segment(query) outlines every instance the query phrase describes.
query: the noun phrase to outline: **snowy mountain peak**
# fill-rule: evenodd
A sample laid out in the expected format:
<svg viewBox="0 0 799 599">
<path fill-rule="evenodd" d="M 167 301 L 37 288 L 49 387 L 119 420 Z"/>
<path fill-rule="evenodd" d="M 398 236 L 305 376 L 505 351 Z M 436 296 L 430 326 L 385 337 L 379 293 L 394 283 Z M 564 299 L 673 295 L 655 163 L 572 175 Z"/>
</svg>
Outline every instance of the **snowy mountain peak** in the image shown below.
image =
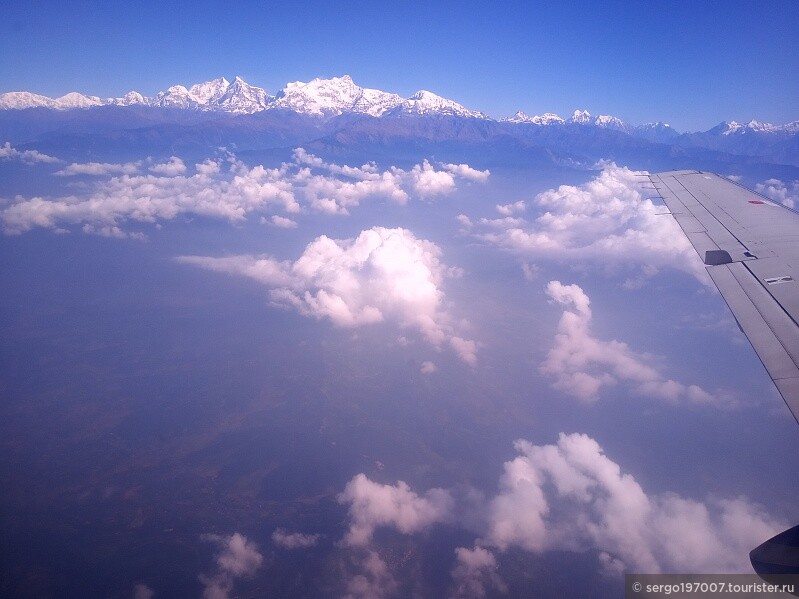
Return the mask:
<svg viewBox="0 0 799 599">
<path fill-rule="evenodd" d="M 182 85 L 178 84 L 169 87 L 165 92 L 161 92 L 161 94 L 168 95 L 188 95 L 188 89 Z"/>
<path fill-rule="evenodd" d="M 566 123 L 564 119 L 558 115 L 553 113 L 545 113 L 542 115 L 529 116 L 522 111 L 519 111 L 511 117 L 501 119 L 502 122 L 521 123 L 530 123 L 538 125 L 546 125 L 561 124 Z"/>
<path fill-rule="evenodd" d="M 189 95 L 199 104 L 207 104 L 215 101 L 221 97 L 229 87 L 230 83 L 223 77 L 206 82 L 195 84 L 190 87 L 188 91 Z"/>
<path fill-rule="evenodd" d="M 744 127 L 740 124 L 735 121 L 724 121 L 710 131 L 718 132 L 724 135 L 730 135 L 736 133 Z"/>
<path fill-rule="evenodd" d="M 241 113 L 252 113 L 264 110 L 273 98 L 262 88 L 250 85 L 243 78 L 236 76 L 233 82 L 227 85 L 220 96 L 213 99 L 211 103 L 212 107 L 226 112 Z"/>
<path fill-rule="evenodd" d="M 123 106 L 127 106 L 137 104 L 148 104 L 150 101 L 137 91 L 130 91 L 121 98 L 109 98 L 105 103 Z"/>
<path fill-rule="evenodd" d="M 643 124 L 638 127 L 640 129 L 648 129 L 652 130 L 659 129 L 672 129 L 668 123 L 664 123 L 659 121 L 653 122 Z"/>
<path fill-rule="evenodd" d="M 590 124 L 591 120 L 591 114 L 586 110 L 582 110 L 576 109 L 573 113 L 568 122 L 582 124 Z"/>
<path fill-rule="evenodd" d="M 341 114 L 353 105 L 361 95 L 362 89 L 354 84 L 349 76 L 326 79 L 317 78 L 306 83 L 297 81 L 289 83 L 277 94 L 273 107 L 289 109 L 294 111 L 317 116 L 333 116 Z"/>
<path fill-rule="evenodd" d="M 355 84 L 349 75 L 327 79 L 316 78 L 307 83 L 299 82 L 290 83 L 278 94 L 270 108 L 282 108 L 319 117 L 337 116 L 347 112 L 352 112 L 379 116 L 402 102 L 402 97 L 374 89 L 363 88 Z"/>
<path fill-rule="evenodd" d="M 622 131 L 628 131 L 629 129 L 626 123 L 617 117 L 610 115 L 598 115 L 594 121 L 595 125 L 606 129 Z"/>
<path fill-rule="evenodd" d="M 57 108 L 62 109 L 85 108 L 102 105 L 103 101 L 98 97 L 94 96 L 86 96 L 77 92 L 71 92 L 56 99 Z"/>
<path fill-rule="evenodd" d="M 525 122 L 529 122 L 530 118 L 525 112 L 521 111 L 517 111 L 515 114 L 510 117 L 505 117 L 500 119 L 500 122 L 521 123 Z"/>
<path fill-rule="evenodd" d="M 28 92 L 9 92 L 0 95 L 0 109 L 22 109 L 38 107 L 55 108 L 57 107 L 55 100 L 41 95 Z"/>
<path fill-rule="evenodd" d="M 544 125 L 557 124 L 564 124 L 565 120 L 557 114 L 547 112 L 542 115 L 538 115 L 531 117 L 531 121 L 536 124 Z"/>
<path fill-rule="evenodd" d="M 460 104 L 437 95 L 426 90 L 420 90 L 406 100 L 402 101 L 395 109 L 391 111 L 394 114 L 418 114 L 422 115 L 435 114 L 440 114 L 470 118 L 490 119 L 484 113 L 470 110 Z"/>
</svg>

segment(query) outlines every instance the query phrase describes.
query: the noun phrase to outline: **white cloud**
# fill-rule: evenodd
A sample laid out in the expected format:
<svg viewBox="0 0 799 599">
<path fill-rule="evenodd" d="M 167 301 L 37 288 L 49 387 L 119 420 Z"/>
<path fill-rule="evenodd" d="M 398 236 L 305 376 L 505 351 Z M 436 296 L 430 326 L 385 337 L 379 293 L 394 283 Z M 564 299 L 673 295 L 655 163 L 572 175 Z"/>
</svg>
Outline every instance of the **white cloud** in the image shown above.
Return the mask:
<svg viewBox="0 0 799 599">
<path fill-rule="evenodd" d="M 151 172 L 163 175 L 167 177 L 173 177 L 184 174 L 186 170 L 186 167 L 183 161 L 177 156 L 171 156 L 168 162 L 156 164 L 150 167 Z"/>
<path fill-rule="evenodd" d="M 422 165 L 415 165 L 411 171 L 411 176 L 414 189 L 421 197 L 427 197 L 437 195 L 443 195 L 452 192 L 455 188 L 455 178 L 453 174 L 447 171 L 437 171 L 426 159 Z"/>
<path fill-rule="evenodd" d="M 553 387 L 584 401 L 595 401 L 602 388 L 612 386 L 622 382 L 631 385 L 637 393 L 671 401 L 686 400 L 696 402 L 711 402 L 715 400 L 711 395 L 696 385 L 686 385 L 664 377 L 657 369 L 648 364 L 644 356 L 635 353 L 625 343 L 614 340 L 602 341 L 592 337 L 590 327 L 592 316 L 589 298 L 577 284 L 565 285 L 558 281 L 550 281 L 546 289 L 548 295 L 563 308 L 554 345 L 540 368 L 541 372 L 554 378 Z"/>
<path fill-rule="evenodd" d="M 321 236 L 309 244 L 298 260 L 280 262 L 270 257 L 236 256 L 221 258 L 194 256 L 179 257 L 178 261 L 217 271 L 249 277 L 271 288 L 270 295 L 273 304 L 293 309 L 306 316 L 329 320 L 338 327 L 355 327 L 387 321 L 404 328 L 416 329 L 437 348 L 446 342 L 463 361 L 471 365 L 476 364 L 477 344 L 458 335 L 444 306 L 443 280 L 452 273 L 440 260 L 441 251 L 434 243 L 416 238 L 409 230 L 375 227 L 361 232 L 356 239 L 337 240 Z"/>
<path fill-rule="evenodd" d="M 396 581 L 390 572 L 387 565 L 376 552 L 369 550 L 366 554 L 361 563 L 362 572 L 351 578 L 348 582 L 344 599 L 381 599 L 395 595 L 398 586 Z"/>
<path fill-rule="evenodd" d="M 202 535 L 203 540 L 213 542 L 220 548 L 215 558 L 217 569 L 211 576 L 201 575 L 200 579 L 204 586 L 203 599 L 228 599 L 236 578 L 253 576 L 263 563 L 263 557 L 257 549 L 256 545 L 239 533 L 235 533 L 229 536 L 222 536 L 214 534 Z"/>
<path fill-rule="evenodd" d="M 280 228 L 297 228 L 297 222 L 289 218 L 284 217 L 279 215 L 272 215 L 271 220 L 272 224 Z"/>
<path fill-rule="evenodd" d="M 474 233 L 479 239 L 529 258 L 543 257 L 571 264 L 582 260 L 603 266 L 670 266 L 692 274 L 705 284 L 708 280 L 703 265 L 674 219 L 665 214 L 667 210 L 642 196 L 640 189 L 642 179 L 639 173 L 611 164 L 605 166 L 601 174 L 579 187 L 566 185 L 543 192 L 535 198 L 535 204 L 544 212 L 530 223 L 510 216 L 512 210 L 506 206 L 496 206 L 506 219 L 481 219 L 483 231 Z"/>
<path fill-rule="evenodd" d="M 338 495 L 338 503 L 349 504 L 350 528 L 344 539 L 345 544 L 351 546 L 364 546 L 370 542 L 375 529 L 379 527 L 391 527 L 404 534 L 411 534 L 421 531 L 438 522 L 448 521 L 452 517 L 453 501 L 448 491 L 441 489 L 431 489 L 422 497 L 412 491 L 406 483 L 398 481 L 396 485 L 384 485 L 370 481 L 364 474 L 358 474 L 350 480 L 342 493 Z"/>
<path fill-rule="evenodd" d="M 426 160 L 407 171 L 394 166 L 381 172 L 373 162 L 357 167 L 329 163 L 299 147 L 293 154 L 295 163 L 307 167 L 300 170 L 298 177 L 303 181 L 302 193 L 310 207 L 315 210 L 331 214 L 348 214 L 349 210 L 368 197 L 384 197 L 398 204 L 405 204 L 412 194 L 425 197 L 448 194 L 456 189 L 456 179 L 483 182 L 490 176 L 489 171 L 479 171 L 464 164 L 442 164 L 437 167 Z M 313 174 L 313 169 L 325 171 L 335 177 Z"/>
<path fill-rule="evenodd" d="M 54 174 L 60 176 L 67 176 L 86 175 L 99 176 L 119 174 L 123 174 L 132 175 L 138 172 L 138 164 L 130 162 L 122 164 L 106 163 L 90 162 L 88 163 L 72 163 Z"/>
<path fill-rule="evenodd" d="M 307 534 L 295 532 L 291 533 L 279 528 L 274 531 L 271 538 L 274 544 L 280 547 L 287 549 L 309 548 L 315 546 L 318 542 L 320 538 L 320 534 Z"/>
<path fill-rule="evenodd" d="M 421 365 L 420 372 L 423 374 L 432 374 L 438 370 L 436 366 L 433 362 L 429 361 L 424 361 Z"/>
<path fill-rule="evenodd" d="M 523 262 L 521 266 L 525 279 L 530 282 L 535 281 L 538 277 L 541 271 L 540 267 L 533 263 Z"/>
<path fill-rule="evenodd" d="M 464 227 L 469 228 L 473 226 L 473 223 L 469 217 L 464 214 L 459 214 L 456 218 L 457 221 Z"/>
<path fill-rule="evenodd" d="M 6 233 L 21 233 L 35 227 L 56 228 L 74 224 L 90 224 L 92 232 L 104 227 L 122 227 L 126 221 L 153 222 L 172 219 L 186 213 L 236 222 L 244 221 L 250 214 L 278 211 L 296 215 L 306 209 L 325 213 L 345 215 L 367 198 L 383 198 L 404 205 L 413 194 L 424 197 L 454 191 L 457 179 L 484 180 L 484 173 L 463 165 L 442 165 L 438 168 L 426 162 L 407 171 L 393 166 L 381 172 L 373 162 L 357 167 L 328 163 L 300 148 L 294 151 L 292 160 L 276 168 L 248 167 L 231 154 L 222 159 L 205 161 L 194 165 L 194 174 L 190 174 L 184 162 L 178 156 L 172 156 L 169 161 L 151 166 L 147 175 L 136 174 L 135 163 L 117 165 L 102 163 L 73 164 L 63 169 L 60 174 L 119 175 L 95 183 L 84 196 L 68 196 L 52 198 L 18 198 L 0 213 Z M 0 149 L 0 158 L 14 157 L 27 160 L 43 160 L 43 156 L 33 151 L 19 152 L 8 145 Z M 291 228 L 295 220 L 276 214 L 271 217 L 272 225 Z"/>
<path fill-rule="evenodd" d="M 468 340 L 458 336 L 452 336 L 449 340 L 450 346 L 463 361 L 472 366 L 476 366 L 477 360 L 477 343 L 472 340 Z"/>
<path fill-rule="evenodd" d="M 583 551 L 589 549 L 600 551 L 600 565 L 605 569 L 651 572 L 750 572 L 747 556 L 750 549 L 784 528 L 785 524 L 769 517 L 761 508 L 742 497 L 727 499 L 709 498 L 705 503 L 670 493 L 649 496 L 636 480 L 606 456 L 595 440 L 584 434 L 561 434 L 556 445 L 536 446 L 522 439 L 514 443 L 519 456 L 505 464 L 498 495 L 490 502 L 488 531 L 482 543 L 503 550 L 515 546 L 533 552 L 556 550 Z"/>
<path fill-rule="evenodd" d="M 756 191 L 790 208 L 794 208 L 799 206 L 799 180 L 791 182 L 784 182 L 778 179 L 769 179 L 756 185 Z"/>
<path fill-rule="evenodd" d="M 89 226 L 87 232 L 97 231 L 104 227 L 120 228 L 125 221 L 152 222 L 172 219 L 183 214 L 193 214 L 235 222 L 244 220 L 249 213 L 277 208 L 297 213 L 300 209 L 290 190 L 290 184 L 283 185 L 269 180 L 279 178 L 260 167 L 248 169 L 236 161 L 232 165 L 233 175 L 222 178 L 216 177 L 216 169 L 207 161 L 196 166 L 196 174 L 188 176 L 124 175 L 98 182 L 89 197 L 68 196 L 50 200 L 42 198 L 21 199 L 0 212 L 6 233 L 21 233 L 35 227 L 55 228 L 59 226 L 82 223 Z"/>
<path fill-rule="evenodd" d="M 485 597 L 489 590 L 496 590 L 502 593 L 507 592 L 507 587 L 497 573 L 497 560 L 492 552 L 480 546 L 476 546 L 472 549 L 461 547 L 455 549 L 456 559 L 456 564 L 451 573 L 455 586 L 452 595 L 453 599 L 479 599 Z"/>
<path fill-rule="evenodd" d="M 235 576 L 249 576 L 255 573 L 262 563 L 263 559 L 256 546 L 238 532 L 226 537 L 215 535 L 206 535 L 205 539 L 217 542 L 222 549 L 216 558 L 217 564 L 221 570 Z"/>
<path fill-rule="evenodd" d="M 519 200 L 518 202 L 501 205 L 497 204 L 495 207 L 500 214 L 504 216 L 510 216 L 516 213 L 523 212 L 526 210 L 526 204 L 523 200 Z"/>
<path fill-rule="evenodd" d="M 36 150 L 28 150 L 20 151 L 12 147 L 9 142 L 5 142 L 0 148 L 0 160 L 18 160 L 26 164 L 43 163 L 58 163 L 62 161 L 58 159 L 39 152 Z"/>
<path fill-rule="evenodd" d="M 475 169 L 466 164 L 451 164 L 447 163 L 442 165 L 443 169 L 452 174 L 465 179 L 480 182 L 485 182 L 490 175 L 490 171 L 488 169 L 481 171 Z"/>
</svg>

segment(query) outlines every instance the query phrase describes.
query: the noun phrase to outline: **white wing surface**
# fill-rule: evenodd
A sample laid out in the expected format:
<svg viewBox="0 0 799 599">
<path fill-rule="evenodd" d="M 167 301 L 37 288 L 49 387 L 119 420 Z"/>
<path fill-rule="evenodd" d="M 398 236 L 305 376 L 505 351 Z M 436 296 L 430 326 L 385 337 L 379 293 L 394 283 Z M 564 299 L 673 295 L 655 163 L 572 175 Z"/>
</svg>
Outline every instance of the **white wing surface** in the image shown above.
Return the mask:
<svg viewBox="0 0 799 599">
<path fill-rule="evenodd" d="M 794 416 L 799 423 L 799 214 L 777 203 L 716 174 L 698 171 L 673 171 L 650 175 L 650 179 L 675 218 L 706 265 L 707 270 Z"/>
</svg>

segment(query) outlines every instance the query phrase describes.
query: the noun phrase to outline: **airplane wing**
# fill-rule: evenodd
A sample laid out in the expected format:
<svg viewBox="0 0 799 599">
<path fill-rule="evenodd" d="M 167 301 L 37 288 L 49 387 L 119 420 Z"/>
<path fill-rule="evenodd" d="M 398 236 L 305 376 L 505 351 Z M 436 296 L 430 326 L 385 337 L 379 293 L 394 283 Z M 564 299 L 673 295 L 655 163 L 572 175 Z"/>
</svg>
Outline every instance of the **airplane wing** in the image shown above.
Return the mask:
<svg viewBox="0 0 799 599">
<path fill-rule="evenodd" d="M 799 214 L 716 174 L 686 169 L 649 175 L 653 184 L 688 238 L 706 265 L 707 270 L 794 416 L 799 423 Z"/>
</svg>

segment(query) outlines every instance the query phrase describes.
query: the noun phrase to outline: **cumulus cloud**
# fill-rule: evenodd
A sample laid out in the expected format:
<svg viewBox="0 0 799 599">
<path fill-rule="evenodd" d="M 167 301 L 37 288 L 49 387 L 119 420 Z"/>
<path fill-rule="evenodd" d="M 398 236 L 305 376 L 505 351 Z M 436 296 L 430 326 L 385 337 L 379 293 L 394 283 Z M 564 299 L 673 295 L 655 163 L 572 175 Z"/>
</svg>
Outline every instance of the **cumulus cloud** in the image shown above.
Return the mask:
<svg viewBox="0 0 799 599">
<path fill-rule="evenodd" d="M 467 164 L 443 164 L 442 168 L 448 172 L 459 177 L 461 177 L 468 180 L 480 182 L 485 182 L 490 175 L 490 171 L 488 169 L 480 171 L 471 167 Z"/>
<path fill-rule="evenodd" d="M 455 190 L 457 179 L 484 182 L 489 176 L 489 171 L 478 171 L 465 164 L 443 164 L 436 166 L 426 160 L 408 170 L 392 167 L 380 172 L 375 163 L 368 163 L 358 167 L 329 163 L 299 147 L 293 154 L 296 164 L 305 166 L 296 175 L 297 183 L 308 205 L 314 210 L 331 214 L 348 214 L 349 210 L 368 197 L 384 197 L 398 204 L 405 204 L 412 195 L 424 198 L 448 194 Z M 314 171 L 323 171 L 330 175 L 314 175 Z"/>
<path fill-rule="evenodd" d="M 506 593 L 507 587 L 497 573 L 498 566 L 495 555 L 490 551 L 480 546 L 476 546 L 472 549 L 461 547 L 455 549 L 456 559 L 456 564 L 451 573 L 454 582 L 453 599 L 479 599 L 485 597 L 490 589 Z"/>
<path fill-rule="evenodd" d="M 421 496 L 411 490 L 405 482 L 399 480 L 396 485 L 385 485 L 373 482 L 363 474 L 358 474 L 350 480 L 342 493 L 338 495 L 338 503 L 349 504 L 350 527 L 343 543 L 350 546 L 364 546 L 369 543 L 376 528 L 381 527 L 391 527 L 404 534 L 411 534 L 421 531 L 438 522 L 448 521 L 452 517 L 453 501 L 448 491 L 435 488 Z"/>
<path fill-rule="evenodd" d="M 203 535 L 202 539 L 216 544 L 219 550 L 215 557 L 216 571 L 210 575 L 201 575 L 200 579 L 204 586 L 203 599 L 226 599 L 230 596 L 234 583 L 237 578 L 253 576 L 260 567 L 263 561 L 263 557 L 259 552 L 256 545 L 239 533 L 235 533 L 229 536 L 223 536 L 212 534 Z"/>
<path fill-rule="evenodd" d="M 122 164 L 90 162 L 88 163 L 72 163 L 54 174 L 60 176 L 67 176 L 86 175 L 99 176 L 121 174 L 133 175 L 138 172 L 138 164 L 130 162 Z"/>
<path fill-rule="evenodd" d="M 729 499 L 709 498 L 705 503 L 671 493 L 648 495 L 632 475 L 623 473 L 619 465 L 608 458 L 595 440 L 584 434 L 561 434 L 556 445 L 536 446 L 524 439 L 514 443 L 519 456 L 504 465 L 499 494 L 490 502 L 488 531 L 481 543 L 504 550 L 514 546 L 533 552 L 552 550 L 599 550 L 601 568 L 645 572 L 749 572 L 748 550 L 787 526 L 768 516 L 761 508 L 742 497 Z"/>
<path fill-rule="evenodd" d="M 462 360 L 471 366 L 475 366 L 477 362 L 477 344 L 475 341 L 462 338 L 458 336 L 453 336 L 449 338 L 449 343 L 452 348 L 460 358 Z"/>
<path fill-rule="evenodd" d="M 361 572 L 349 579 L 346 590 L 345 599 L 380 599 L 394 595 L 397 590 L 398 586 L 386 563 L 380 557 L 377 552 L 369 550 L 361 561 Z"/>
<path fill-rule="evenodd" d="M 433 362 L 429 361 L 424 361 L 421 365 L 420 372 L 423 374 L 431 374 L 437 371 L 437 367 Z"/>
<path fill-rule="evenodd" d="M 329 163 L 299 147 L 290 160 L 273 169 L 260 165 L 250 168 L 231 154 L 219 159 L 195 164 L 193 175 L 180 157 L 172 156 L 167 162 L 151 165 L 147 174 L 137 174 L 136 163 L 118 165 L 103 163 L 73 164 L 59 171 L 61 175 L 88 174 L 117 176 L 99 181 L 84 196 L 18 198 L 0 214 L 6 233 L 21 233 L 35 227 L 54 228 L 77 224 L 89 224 L 91 232 L 106 227 L 122 228 L 126 221 L 153 222 L 172 219 L 185 213 L 237 222 L 245 220 L 252 213 L 279 212 L 295 214 L 308 210 L 331 214 L 345 215 L 367 198 L 382 198 L 404 205 L 411 196 L 426 197 L 448 193 L 455 189 L 457 180 L 484 181 L 489 171 L 477 171 L 466 165 L 433 165 L 426 161 L 407 170 L 393 167 L 380 171 L 373 162 L 357 167 Z M 0 151 L 0 158 L 14 157 L 25 161 L 44 160 L 36 151 L 19 152 L 7 144 Z M 297 225 L 295 220 L 275 213 L 269 220 L 275 226 L 288 228 Z"/>
<path fill-rule="evenodd" d="M 306 316 L 328 320 L 338 327 L 356 327 L 385 321 L 416 330 L 430 343 L 437 347 L 446 344 L 465 362 L 471 365 L 476 363 L 477 344 L 458 335 L 444 303 L 443 280 L 454 273 L 440 262 L 441 249 L 432 242 L 416 238 L 409 230 L 374 227 L 360 233 L 356 239 L 338 240 L 320 236 L 308 245 L 296 261 L 278 261 L 272 257 L 240 256 L 223 257 L 183 256 L 176 260 L 211 270 L 249 277 L 269 287 L 273 305 L 293 309 Z"/>
<path fill-rule="evenodd" d="M 10 142 L 5 142 L 0 148 L 0 160 L 17 160 L 26 164 L 43 163 L 58 163 L 62 161 L 59 159 L 39 152 L 36 150 L 26 150 L 20 151 L 11 146 Z"/>
<path fill-rule="evenodd" d="M 216 178 L 214 169 L 207 162 L 197 165 L 194 175 L 123 175 L 99 182 L 88 197 L 67 196 L 49 200 L 43 198 L 21 199 L 4 209 L 1 215 L 6 233 L 21 233 L 36 227 L 53 228 L 82 223 L 92 232 L 106 228 L 120 228 L 127 220 L 154 223 L 160 220 L 169 220 L 184 214 L 192 214 L 238 222 L 244 220 L 249 213 L 277 208 L 290 212 L 298 212 L 300 208 L 290 190 L 290 184 L 283 185 L 273 182 L 262 166 L 249 169 L 237 161 L 231 165 L 233 174 L 225 178 Z"/>
<path fill-rule="evenodd" d="M 459 224 L 468 229 L 472 227 L 473 226 L 473 222 L 471 220 L 467 215 L 463 214 L 459 214 L 456 218 Z"/>
<path fill-rule="evenodd" d="M 550 281 L 546 289 L 548 296 L 564 308 L 560 319 L 554 345 L 540 367 L 541 372 L 554 378 L 553 387 L 584 401 L 596 401 L 602 388 L 624 383 L 630 385 L 637 393 L 671 401 L 686 400 L 696 402 L 710 402 L 715 400 L 711 395 L 696 385 L 686 385 L 664 377 L 657 369 L 647 363 L 645 356 L 635 353 L 624 343 L 616 340 L 606 341 L 598 340 L 592 336 L 590 327 L 592 316 L 589 298 L 577 284 L 565 285 L 558 281 Z"/>
<path fill-rule="evenodd" d="M 287 549 L 309 548 L 315 546 L 318 542 L 320 538 L 320 534 L 307 534 L 295 532 L 291 533 L 279 528 L 274 531 L 271 538 L 274 544 L 280 547 Z"/>
<path fill-rule="evenodd" d="M 151 172 L 163 175 L 167 177 L 173 177 L 184 174 L 186 170 L 186 167 L 183 161 L 177 156 L 171 156 L 168 162 L 156 164 L 150 167 Z"/>
<path fill-rule="evenodd" d="M 516 213 L 524 212 L 526 209 L 526 203 L 522 200 L 516 202 L 502 205 L 498 204 L 495 207 L 500 214 L 504 216 L 510 216 Z"/>
<path fill-rule="evenodd" d="M 527 258 L 547 258 L 572 264 L 576 262 L 591 262 L 602 266 L 655 267 L 672 267 L 691 273 L 704 283 L 708 281 L 703 265 L 674 219 L 664 214 L 666 210 L 641 195 L 642 174 L 611 164 L 605 166 L 600 175 L 580 186 L 565 185 L 540 193 L 533 202 L 543 213 L 531 222 L 510 216 L 517 211 L 512 205 L 496 206 L 506 219 L 481 219 L 481 229 L 473 232 L 476 237 L 490 244 L 509 250 Z"/>
<path fill-rule="evenodd" d="M 422 165 L 415 165 L 411 171 L 411 176 L 413 183 L 413 187 L 418 194 L 423 197 L 446 194 L 454 190 L 455 186 L 455 177 L 451 172 L 440 170 L 436 170 L 426 159 Z"/>
<path fill-rule="evenodd" d="M 273 215 L 271 218 L 271 223 L 275 226 L 282 228 L 297 228 L 297 222 L 289 218 L 278 215 Z"/>
<path fill-rule="evenodd" d="M 799 206 L 799 180 L 791 182 L 784 182 L 778 179 L 769 179 L 756 185 L 756 191 L 790 208 L 794 208 Z"/>
</svg>

